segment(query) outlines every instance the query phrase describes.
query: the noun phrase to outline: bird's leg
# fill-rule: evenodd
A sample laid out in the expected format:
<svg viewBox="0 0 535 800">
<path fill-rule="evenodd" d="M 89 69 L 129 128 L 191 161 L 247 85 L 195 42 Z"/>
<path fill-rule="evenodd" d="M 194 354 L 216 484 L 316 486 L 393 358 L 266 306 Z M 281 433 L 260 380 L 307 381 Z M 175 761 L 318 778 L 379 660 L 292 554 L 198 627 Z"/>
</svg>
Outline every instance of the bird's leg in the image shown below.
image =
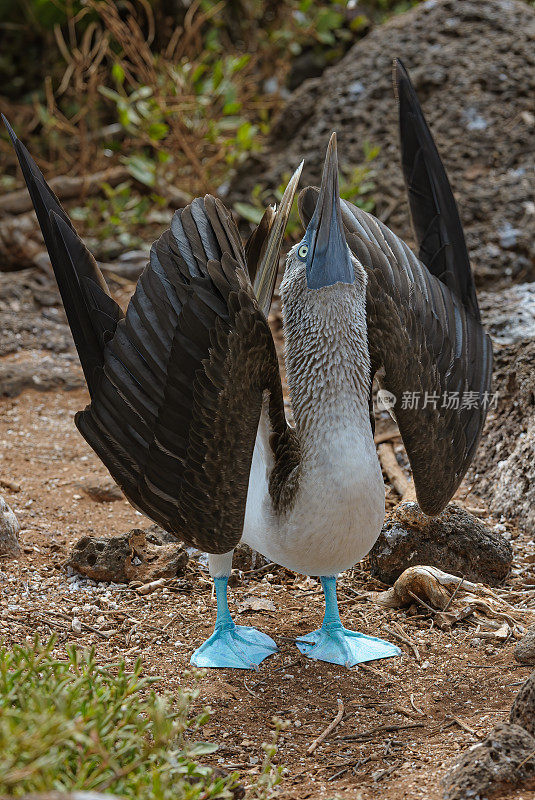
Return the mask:
<svg viewBox="0 0 535 800">
<path fill-rule="evenodd" d="M 221 556 L 209 556 L 210 571 L 214 580 L 217 605 L 217 613 L 214 633 L 192 654 L 191 663 L 199 667 L 222 667 L 257 670 L 260 663 L 268 656 L 277 651 L 277 645 L 270 637 L 252 627 L 235 625 L 228 607 L 227 588 L 232 562 L 232 553 Z"/>
<path fill-rule="evenodd" d="M 381 639 L 356 632 L 348 630 L 342 625 L 339 614 L 336 590 L 336 576 L 320 577 L 325 597 L 325 614 L 321 628 L 296 640 L 297 646 L 302 653 L 310 658 L 351 667 L 359 663 L 398 655 L 402 654 L 398 647 Z"/>
</svg>

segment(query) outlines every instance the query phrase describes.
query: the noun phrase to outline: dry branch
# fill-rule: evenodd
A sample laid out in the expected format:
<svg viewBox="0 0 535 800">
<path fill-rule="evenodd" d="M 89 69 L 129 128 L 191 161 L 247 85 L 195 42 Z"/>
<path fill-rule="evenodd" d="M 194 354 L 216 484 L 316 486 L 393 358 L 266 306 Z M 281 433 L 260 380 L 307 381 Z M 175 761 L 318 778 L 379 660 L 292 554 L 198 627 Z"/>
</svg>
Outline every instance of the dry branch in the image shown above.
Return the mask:
<svg viewBox="0 0 535 800">
<path fill-rule="evenodd" d="M 375 444 L 378 445 L 392 440 L 401 437 L 400 431 L 396 428 L 392 428 L 383 432 L 375 434 L 374 439 Z"/>
<path fill-rule="evenodd" d="M 344 706 L 342 700 L 338 699 L 337 701 L 338 705 L 338 710 L 336 716 L 320 735 L 313 741 L 306 751 L 307 755 L 312 755 L 320 744 L 324 741 L 331 732 L 338 726 L 342 719 L 344 711 Z"/>
<path fill-rule="evenodd" d="M 412 651 L 414 655 L 417 662 L 421 664 L 421 659 L 419 651 L 417 646 L 412 640 L 408 638 L 402 633 L 394 629 L 384 625 L 385 630 L 390 634 L 409 647 Z"/>
<path fill-rule="evenodd" d="M 128 179 L 130 175 L 126 167 L 116 166 L 93 174 L 78 177 L 64 176 L 57 176 L 48 182 L 50 187 L 60 200 L 79 199 L 96 194 L 101 191 L 102 185 L 106 183 L 113 187 Z M 0 213 L 16 215 L 31 211 L 33 207 L 31 199 L 27 189 L 23 188 L 0 197 Z"/>
</svg>

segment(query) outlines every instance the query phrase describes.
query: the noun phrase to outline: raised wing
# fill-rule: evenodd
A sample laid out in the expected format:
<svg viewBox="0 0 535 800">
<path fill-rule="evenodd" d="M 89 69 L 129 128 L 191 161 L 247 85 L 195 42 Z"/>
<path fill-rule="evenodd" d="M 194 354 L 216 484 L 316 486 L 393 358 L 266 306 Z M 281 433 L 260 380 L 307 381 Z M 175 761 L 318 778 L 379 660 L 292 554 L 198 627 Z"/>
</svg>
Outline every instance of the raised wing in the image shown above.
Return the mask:
<svg viewBox="0 0 535 800">
<path fill-rule="evenodd" d="M 77 427 L 129 499 L 138 509 L 186 542 L 213 554 L 230 551 L 241 538 L 251 462 L 264 395 L 269 392 L 268 413 L 272 431 L 271 441 L 277 473 L 281 475 L 281 459 L 292 466 L 296 463 L 296 438 L 286 424 L 279 371 L 273 340 L 265 316 L 259 307 L 247 274 L 244 252 L 234 221 L 221 202 L 208 195 L 174 214 L 171 226 L 151 248 L 150 261 L 139 281 L 125 317 L 109 295 L 103 277 L 25 149 L 12 135 L 40 222 L 91 393 L 91 404 L 75 418 Z"/>
<path fill-rule="evenodd" d="M 419 247 L 419 258 L 440 281 L 448 286 L 477 321 L 480 317 L 475 288 L 463 231 L 456 203 L 443 165 L 408 74 L 401 61 L 394 59 L 394 88 L 398 100 L 401 155 L 413 226 Z"/>
<path fill-rule="evenodd" d="M 96 389 L 99 373 L 103 365 L 103 348 L 106 340 L 112 336 L 119 320 L 124 317 L 122 310 L 113 300 L 95 260 L 75 233 L 69 220 L 54 193 L 46 183 L 40 171 L 23 143 L 19 141 L 6 118 L 2 115 L 17 154 L 51 260 L 56 273 L 62 276 L 57 282 L 91 396 Z M 57 225 L 61 225 L 63 236 L 71 245 L 68 251 L 56 238 L 54 231 Z M 54 223 L 51 215 L 55 215 L 58 222 Z M 74 269 L 72 258 L 77 265 Z"/>
<path fill-rule="evenodd" d="M 492 362 L 491 342 L 480 324 L 461 303 L 456 294 L 430 272 L 398 237 L 371 215 L 342 200 L 342 214 L 348 245 L 367 272 L 367 313 L 368 337 L 373 373 L 383 367 L 382 385 L 396 396 L 395 414 L 412 469 L 418 502 L 427 515 L 436 515 L 446 506 L 458 487 L 474 455 L 485 420 L 491 382 Z M 311 187 L 300 193 L 299 206 L 304 225 L 308 224 L 318 198 L 318 190 Z"/>
<path fill-rule="evenodd" d="M 292 207 L 304 162 L 303 160 L 292 176 L 285 190 L 279 207 L 268 206 L 260 222 L 247 241 L 245 251 L 249 275 L 256 296 L 260 307 L 267 317 L 272 301 L 278 270 L 278 263 L 280 251 L 280 245 Z"/>
</svg>

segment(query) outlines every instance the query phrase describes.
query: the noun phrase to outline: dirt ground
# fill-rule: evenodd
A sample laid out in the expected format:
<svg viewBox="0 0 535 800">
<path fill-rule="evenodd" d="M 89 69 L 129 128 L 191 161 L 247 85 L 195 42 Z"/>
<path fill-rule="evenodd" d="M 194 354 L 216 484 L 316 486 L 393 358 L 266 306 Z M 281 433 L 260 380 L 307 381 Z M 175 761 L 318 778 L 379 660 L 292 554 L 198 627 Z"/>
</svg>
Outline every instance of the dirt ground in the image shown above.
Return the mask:
<svg viewBox="0 0 535 800">
<path fill-rule="evenodd" d="M 301 657 L 292 639 L 320 625 L 324 602 L 317 582 L 280 569 L 243 579 L 230 593 L 233 613 L 247 594 L 269 598 L 276 608 L 273 612 L 235 614 L 239 623 L 254 625 L 275 637 L 281 651 L 262 664 L 258 673 L 226 670 L 210 671 L 201 679 L 199 705 L 208 703 L 215 711 L 202 736 L 221 745 L 212 759 L 222 767 L 239 771 L 246 783 L 253 782 L 262 761 L 261 743 L 269 739 L 274 714 L 291 722 L 281 739 L 277 760 L 287 768 L 280 795 L 283 800 L 313 798 L 440 798 L 440 778 L 453 758 L 506 717 L 521 682 L 529 675 L 531 668 L 517 665 L 513 659 L 514 640 L 502 645 L 476 637 L 477 631 L 464 622 L 448 633 L 437 629 L 426 609 L 385 610 L 359 597 L 364 591 L 379 588 L 363 562 L 341 578 L 339 594 L 342 616 L 346 626 L 390 639 L 396 627 L 416 645 L 420 660 L 402 643 L 403 657 L 348 670 Z M 29 389 L 17 397 L 0 399 L 1 492 L 15 511 L 22 526 L 23 559 L 0 563 L 0 639 L 5 643 L 22 642 L 37 631 L 42 637 L 58 634 L 58 656 L 69 642 L 94 646 L 103 664 L 123 656 L 132 663 L 141 655 L 150 674 L 161 676 L 161 687 L 172 692 L 180 683 L 192 651 L 211 633 L 216 612 L 211 583 L 199 562 L 189 562 L 186 586 L 176 592 L 172 584 L 145 597 L 124 585 L 100 584 L 68 574 L 63 566 L 72 543 L 85 534 L 114 535 L 148 523 L 123 500 L 96 503 L 79 488 L 85 477 L 107 485 L 108 474 L 73 426 L 72 415 L 88 401 L 85 390 L 39 392 Z M 535 567 L 527 537 L 507 525 L 515 550 L 515 563 L 506 587 L 526 609 L 535 609 Z M 311 757 L 305 751 L 336 714 L 338 698 L 344 702 L 344 720 Z M 75 617 L 83 623 L 80 636 L 71 627 Z M 518 792 L 513 798 L 535 798 L 535 792 Z"/>
</svg>

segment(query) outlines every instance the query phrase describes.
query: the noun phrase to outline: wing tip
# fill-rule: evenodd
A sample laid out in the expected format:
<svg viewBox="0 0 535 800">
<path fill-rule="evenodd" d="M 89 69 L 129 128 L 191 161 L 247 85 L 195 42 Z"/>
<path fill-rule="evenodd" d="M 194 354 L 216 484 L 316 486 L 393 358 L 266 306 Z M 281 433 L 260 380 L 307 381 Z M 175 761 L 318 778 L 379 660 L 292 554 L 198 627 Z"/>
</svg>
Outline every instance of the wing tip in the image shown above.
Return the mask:
<svg viewBox="0 0 535 800">
<path fill-rule="evenodd" d="M 13 145 L 16 145 L 19 140 L 9 122 L 3 113 L 2 112 L 1 116 L 5 126 L 7 130 Z"/>
<path fill-rule="evenodd" d="M 419 104 L 414 86 L 411 80 L 409 73 L 402 60 L 397 56 L 393 58 L 392 67 L 392 71 L 393 89 L 396 100 L 399 104 L 402 97 L 419 107 Z"/>
</svg>

